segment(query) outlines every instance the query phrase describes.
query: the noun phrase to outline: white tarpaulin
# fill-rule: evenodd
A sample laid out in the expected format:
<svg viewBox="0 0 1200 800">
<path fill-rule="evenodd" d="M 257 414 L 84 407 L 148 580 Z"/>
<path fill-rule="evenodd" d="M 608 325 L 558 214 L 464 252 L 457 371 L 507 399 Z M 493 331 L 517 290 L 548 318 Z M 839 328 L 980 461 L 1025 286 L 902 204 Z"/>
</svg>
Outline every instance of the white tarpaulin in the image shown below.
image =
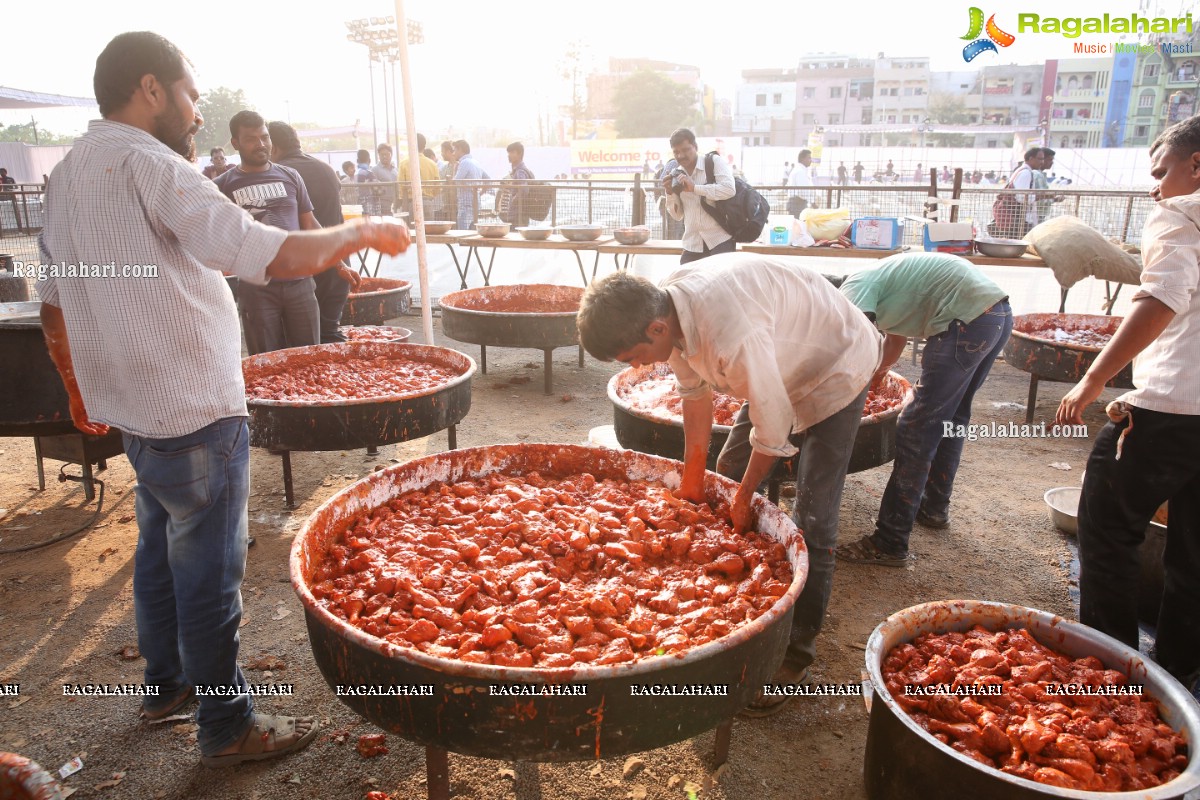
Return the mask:
<svg viewBox="0 0 1200 800">
<path fill-rule="evenodd" d="M 94 108 L 98 105 L 93 98 L 86 98 L 43 93 L 5 87 L 0 87 L 0 110 L 14 110 L 57 107 L 89 107 Z"/>
</svg>

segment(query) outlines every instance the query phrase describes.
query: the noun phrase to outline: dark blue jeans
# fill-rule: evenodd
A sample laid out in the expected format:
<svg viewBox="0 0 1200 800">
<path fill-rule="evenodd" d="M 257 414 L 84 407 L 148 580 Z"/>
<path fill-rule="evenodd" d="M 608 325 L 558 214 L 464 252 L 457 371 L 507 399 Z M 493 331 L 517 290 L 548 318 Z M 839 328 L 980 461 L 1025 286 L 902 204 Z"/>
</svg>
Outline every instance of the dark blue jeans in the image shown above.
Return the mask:
<svg viewBox="0 0 1200 800">
<path fill-rule="evenodd" d="M 136 510 L 139 532 L 134 571 L 134 597 L 139 649 L 146 660 L 145 684 L 158 686 L 164 699 L 189 683 L 196 686 L 247 686 L 237 661 L 242 606 L 240 588 L 246 566 L 249 447 L 246 417 L 225 418 L 185 436 L 165 440 L 124 435 L 125 452 L 137 475 Z M 197 718 L 199 748 L 208 756 L 236 742 L 250 724 L 253 705 L 250 694 L 201 697 Z"/>
<path fill-rule="evenodd" d="M 1080 620 L 1136 649 L 1139 641 L 1137 618 L 1139 551 L 1149 521 L 1161 504 L 1169 500 L 1168 530 L 1163 558 L 1164 589 L 1156 633 L 1155 657 L 1159 664 L 1186 686 L 1192 687 L 1200 676 L 1200 459 L 1200 417 L 1132 408 L 1132 427 L 1122 444 L 1121 459 L 1116 459 L 1117 441 L 1130 422 L 1108 423 L 1098 435 L 1087 465 L 1079 511 L 1080 591 Z"/>
<path fill-rule="evenodd" d="M 838 520 L 845 477 L 862 414 L 867 391 L 866 387 L 843 409 L 809 428 L 802 434 L 791 434 L 790 441 L 799 448 L 796 470 L 796 496 L 793 506 L 793 521 L 803 534 L 809 558 L 809 571 L 806 582 L 796 603 L 785 664 L 795 670 L 807 668 L 816 658 L 815 640 L 820 632 L 831 594 L 838 534 Z M 718 458 L 717 472 L 739 482 L 745 472 L 751 453 L 748 436 L 752 427 L 749 420 L 749 403 L 744 403 L 735 419 L 735 423 Z"/>
<path fill-rule="evenodd" d="M 970 323 L 955 321 L 946 332 L 927 339 L 922 356 L 922 372 L 914 393 L 914 399 L 899 416 L 896 437 L 896 455 L 892 473 L 884 493 L 872 541 L 883 552 L 899 555 L 907 554 L 909 537 L 918 512 L 922 508 L 931 515 L 946 515 L 964 442 L 962 438 L 944 436 L 944 421 L 952 422 L 955 426 L 969 423 L 973 397 L 983 383 L 1011 333 L 1013 322 L 1010 304 L 1003 299 Z"/>
<path fill-rule="evenodd" d="M 736 248 L 736 242 L 731 236 L 731 238 L 714 246 L 711 250 L 705 244 L 703 252 L 699 252 L 684 250 L 679 261 L 681 265 L 705 258 L 714 254 L 735 252 Z"/>
</svg>

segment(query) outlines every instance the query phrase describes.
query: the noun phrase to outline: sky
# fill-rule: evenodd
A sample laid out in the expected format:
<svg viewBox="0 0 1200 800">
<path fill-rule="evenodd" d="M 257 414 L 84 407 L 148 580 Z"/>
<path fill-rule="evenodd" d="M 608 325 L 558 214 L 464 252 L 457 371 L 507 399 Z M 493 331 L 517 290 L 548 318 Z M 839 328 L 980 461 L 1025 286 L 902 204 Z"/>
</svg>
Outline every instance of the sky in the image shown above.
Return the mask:
<svg viewBox="0 0 1200 800">
<path fill-rule="evenodd" d="M 929 56 L 933 70 L 960 70 L 1007 63 L 1035 63 L 1072 56 L 1072 42 L 1115 42 L 1118 36 L 1104 33 L 1071 40 L 1055 34 L 1023 34 L 998 54 L 986 52 L 967 65 L 961 56 L 972 3 L 1016 35 L 1018 11 L 1060 17 L 1179 15 L 1190 8 L 1181 0 L 963 0 L 910 3 L 876 0 L 809 2 L 762 0 L 746 6 L 633 0 L 571 3 L 529 0 L 514 4 L 405 0 L 406 16 L 423 24 L 425 43 L 410 47 L 414 120 L 419 131 L 470 131 L 477 127 L 504 128 L 533 142 L 539 117 L 555 114 L 569 99 L 570 87 L 560 74 L 565 52 L 574 41 L 583 43 L 588 66 L 604 66 L 609 57 L 642 57 L 699 66 L 703 80 L 731 102 L 743 69 L 793 67 L 801 55 L 823 52 L 860 56 Z M 301 3 L 264 0 L 245 6 L 215 2 L 196 12 L 197 5 L 148 0 L 115 0 L 98 13 L 94 2 L 48 0 L 40 3 L 8 3 L 2 16 L 12 41 L 36 41 L 43 45 L 5 58 L 0 84 L 28 90 L 90 97 L 94 59 L 111 37 L 126 30 L 152 29 L 176 43 L 193 62 L 201 92 L 221 85 L 241 89 L 265 117 L 326 126 L 371 125 L 371 98 L 366 47 L 346 40 L 345 20 L 396 14 L 393 0 L 340 0 L 336 3 Z M 92 112 L 45 109 L 32 112 L 40 127 L 62 133 L 81 132 Z M 0 124 L 28 123 L 30 112 L 0 112 Z M 376 69 L 376 100 L 382 118 L 383 95 Z"/>
</svg>

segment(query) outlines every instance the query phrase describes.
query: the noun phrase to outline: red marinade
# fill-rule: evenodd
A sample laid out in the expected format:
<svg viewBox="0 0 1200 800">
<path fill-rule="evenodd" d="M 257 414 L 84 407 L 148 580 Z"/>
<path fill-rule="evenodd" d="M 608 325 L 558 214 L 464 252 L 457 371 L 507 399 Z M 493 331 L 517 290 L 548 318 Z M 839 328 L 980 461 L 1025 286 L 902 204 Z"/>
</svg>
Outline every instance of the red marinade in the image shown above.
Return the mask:
<svg viewBox="0 0 1200 800">
<path fill-rule="evenodd" d="M 990 631 L 978 626 L 964 633 L 924 634 L 891 650 L 881 664 L 885 684 L 895 701 L 936 738 L 968 757 L 1009 774 L 1048 785 L 1090 791 L 1132 791 L 1148 789 L 1176 778 L 1188 763 L 1187 746 L 1180 734 L 1161 721 L 1154 701 L 1132 694 L 1062 693 L 1056 687 L 1087 687 L 1100 692 L 1126 685 L 1126 675 L 1106 668 L 1096 657 L 1072 659 L 1040 644 L 1025 629 Z M 968 692 L 964 687 L 1000 686 L 1000 695 L 964 694 L 906 694 L 905 687 L 947 687 L 947 692 Z"/>
<path fill-rule="evenodd" d="M 788 590 L 793 574 L 783 545 L 758 533 L 735 534 L 727 522 L 728 509 L 682 501 L 664 487 L 642 481 L 596 480 L 590 473 L 552 480 L 531 472 L 525 476 L 495 475 L 407 492 L 360 516 L 346 529 L 314 572 L 311 589 L 321 606 L 369 634 L 439 657 L 503 666 L 552 668 L 614 664 L 687 650 L 726 635 L 764 613 Z"/>
</svg>

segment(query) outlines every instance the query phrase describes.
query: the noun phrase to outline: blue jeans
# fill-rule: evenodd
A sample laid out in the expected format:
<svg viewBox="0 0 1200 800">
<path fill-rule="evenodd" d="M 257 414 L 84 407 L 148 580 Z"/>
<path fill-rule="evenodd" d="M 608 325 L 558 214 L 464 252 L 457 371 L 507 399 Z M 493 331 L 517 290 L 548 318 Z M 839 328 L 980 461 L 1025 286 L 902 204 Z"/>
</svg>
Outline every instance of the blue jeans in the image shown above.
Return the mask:
<svg viewBox="0 0 1200 800">
<path fill-rule="evenodd" d="M 831 594 L 838 532 L 838 518 L 846 473 L 860 422 L 867 392 L 866 387 L 843 409 L 809 428 L 802 434 L 792 434 L 789 440 L 799 448 L 796 466 L 796 495 L 793 505 L 793 520 L 803 535 L 809 558 L 809 575 L 795 606 L 791 635 L 784 664 L 795 670 L 806 668 L 815 660 L 815 641 L 820 631 Z M 718 458 L 717 472 L 740 482 L 752 453 L 748 439 L 751 427 L 749 419 L 749 403 L 744 403 L 735 419 L 735 423 Z"/>
<path fill-rule="evenodd" d="M 199 686 L 247 686 L 237 661 L 242 606 L 240 588 L 246 564 L 249 479 L 248 427 L 245 416 L 221 419 L 191 434 L 171 439 L 154 439 L 124 434 L 125 452 L 137 475 L 136 510 L 139 533 L 134 572 L 134 597 L 139 649 L 146 660 L 145 684 L 158 686 L 164 699 L 188 684 Z M 253 705 L 250 694 L 201 698 L 197 716 L 198 742 L 202 753 L 209 756 L 237 741 L 250 724 Z"/>
<path fill-rule="evenodd" d="M 914 399 L 899 416 L 896 437 L 896 455 L 892 473 L 884 493 L 872 541 L 881 551 L 896 555 L 907 555 L 909 537 L 919 509 L 935 517 L 946 514 L 964 442 L 964 438 L 944 436 L 944 422 L 952 422 L 955 426 L 969 423 L 973 397 L 983 383 L 1011 333 L 1013 320 L 1010 306 L 1006 299 L 997 303 L 971 322 L 954 321 L 946 332 L 927 338 L 922 357 L 922 373 L 914 392 Z"/>
</svg>

